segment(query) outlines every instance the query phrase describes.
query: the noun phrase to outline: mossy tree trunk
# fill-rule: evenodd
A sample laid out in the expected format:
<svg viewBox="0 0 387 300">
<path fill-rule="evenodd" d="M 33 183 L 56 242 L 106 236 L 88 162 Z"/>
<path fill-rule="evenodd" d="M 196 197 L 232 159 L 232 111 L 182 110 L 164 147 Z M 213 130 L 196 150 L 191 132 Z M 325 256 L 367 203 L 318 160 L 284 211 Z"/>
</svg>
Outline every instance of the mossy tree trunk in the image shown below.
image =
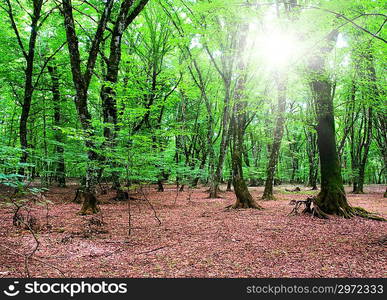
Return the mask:
<svg viewBox="0 0 387 300">
<path fill-rule="evenodd" d="M 277 74 L 276 80 L 277 88 L 277 95 L 278 101 L 277 112 L 276 125 L 274 131 L 274 137 L 272 145 L 270 148 L 270 155 L 268 165 L 267 165 L 265 186 L 263 194 L 262 199 L 267 200 L 274 200 L 275 198 L 273 194 L 273 184 L 275 172 L 277 166 L 279 155 L 280 148 L 283 135 L 284 131 L 285 115 L 286 101 L 286 77 L 282 74 Z"/>
<path fill-rule="evenodd" d="M 229 78 L 224 80 L 225 91 L 224 106 L 222 120 L 222 132 L 220 144 L 219 153 L 218 159 L 215 171 L 211 179 L 210 187 L 209 198 L 219 198 L 219 187 L 222 177 L 223 167 L 226 156 L 227 147 L 229 140 L 230 133 L 229 131 L 230 107 L 229 109 L 230 103 L 230 94 L 231 84 Z"/>
<path fill-rule="evenodd" d="M 342 180 L 341 169 L 338 153 L 336 147 L 335 127 L 332 90 L 332 85 L 325 69 L 325 60 L 327 55 L 332 49 L 337 37 L 337 31 L 332 31 L 329 36 L 326 42 L 329 45 L 324 45 L 316 55 L 312 56 L 309 62 L 310 77 L 310 85 L 313 93 L 317 117 L 317 142 L 320 159 L 321 181 L 321 190 L 315 202 L 316 208 L 321 217 L 326 217 L 327 214 L 333 214 L 351 218 L 353 214 L 352 210 L 347 201 Z"/>
<path fill-rule="evenodd" d="M 234 190 L 236 197 L 236 202 L 231 208 L 249 208 L 262 209 L 262 207 L 258 205 L 249 192 L 247 185 L 243 177 L 243 170 L 242 166 L 243 160 L 242 156 L 244 151 L 244 137 L 246 128 L 248 125 L 248 118 L 246 110 L 247 104 L 245 92 L 246 76 L 246 69 L 243 55 L 241 55 L 239 59 L 238 67 L 240 74 L 236 86 L 234 98 L 233 112 L 231 121 L 232 143 L 232 149 L 231 154 L 233 182 Z M 239 41 L 239 49 L 240 53 L 244 53 L 246 42 L 246 35 L 248 31 L 248 25 L 244 23 L 241 27 Z"/>
<path fill-rule="evenodd" d="M 75 103 L 78 115 L 85 137 L 85 144 L 88 149 L 87 153 L 88 159 L 85 184 L 83 188 L 84 198 L 83 204 L 80 213 L 90 212 L 94 213 L 98 211 L 97 202 L 95 196 L 95 189 L 98 170 L 97 168 L 99 156 L 95 151 L 94 133 L 94 129 L 92 125 L 92 117 L 88 107 L 88 92 L 90 83 L 95 66 L 100 46 L 113 6 L 113 1 L 108 1 L 104 4 L 104 8 L 99 20 L 88 54 L 87 61 L 87 65 L 84 72 L 82 71 L 78 37 L 76 31 L 75 21 L 73 15 L 73 8 L 71 0 L 62 0 L 62 11 L 64 18 L 64 25 L 66 33 L 66 37 L 70 60 L 71 69 L 74 87 L 76 92 Z"/>
<path fill-rule="evenodd" d="M 309 167 L 308 184 L 311 188 L 312 186 L 312 190 L 317 190 L 318 164 L 317 134 L 316 133 L 309 130 L 306 130 L 306 134 L 307 144 L 306 144 L 308 159 Z"/>
<path fill-rule="evenodd" d="M 239 33 L 238 31 L 233 29 L 228 32 L 227 43 L 221 45 L 221 49 L 222 54 L 221 59 L 221 63 L 219 64 L 207 46 L 205 44 L 205 49 L 211 60 L 216 70 L 222 79 L 224 91 L 224 96 L 222 117 L 221 124 L 222 133 L 219 148 L 219 154 L 214 173 L 210 175 L 210 181 L 209 198 L 219 198 L 219 186 L 222 179 L 224 161 L 225 161 L 227 149 L 230 141 L 230 120 L 232 105 L 230 102 L 232 91 L 232 80 L 236 56 L 237 49 L 236 48 L 236 40 Z"/>
<path fill-rule="evenodd" d="M 16 15 L 16 1 L 6 0 L 2 7 L 7 13 L 19 46 L 25 60 L 24 77 L 24 94 L 21 109 L 21 114 L 19 122 L 19 132 L 20 146 L 22 151 L 20 161 L 21 166 L 18 172 L 21 175 L 25 175 L 25 165 L 28 159 L 28 130 L 27 126 L 34 92 L 36 83 L 33 84 L 35 55 L 35 48 L 40 26 L 38 26 L 42 16 L 42 7 L 46 2 L 42 0 L 34 0 L 32 1 L 31 13 L 29 13 L 30 19 L 26 22 L 30 21 L 30 30 L 28 42 L 28 47 L 23 42 L 20 36 L 24 36 L 24 30 L 22 35 L 16 21 L 19 16 Z"/>
<path fill-rule="evenodd" d="M 58 127 L 62 126 L 62 121 L 61 106 L 62 98 L 60 92 L 59 77 L 57 67 L 54 65 L 49 65 L 48 69 L 51 79 L 51 89 L 53 97 L 54 117 L 54 126 Z M 55 127 L 55 134 L 54 136 L 57 143 L 55 148 L 58 156 L 57 161 L 57 166 L 55 172 L 55 179 L 60 187 L 65 187 L 66 183 L 66 171 L 64 157 L 64 149 L 63 145 L 64 139 L 60 129 Z"/>
</svg>

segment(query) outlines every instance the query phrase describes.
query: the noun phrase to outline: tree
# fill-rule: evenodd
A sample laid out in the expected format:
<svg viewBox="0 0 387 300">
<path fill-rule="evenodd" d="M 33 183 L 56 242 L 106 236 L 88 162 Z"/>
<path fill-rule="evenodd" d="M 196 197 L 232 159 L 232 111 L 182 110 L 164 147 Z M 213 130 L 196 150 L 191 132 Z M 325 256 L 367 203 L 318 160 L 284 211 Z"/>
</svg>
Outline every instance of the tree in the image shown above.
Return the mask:
<svg viewBox="0 0 387 300">
<path fill-rule="evenodd" d="M 33 0 L 32 3 L 33 7 L 32 14 L 29 14 L 30 20 L 30 33 L 28 41 L 28 48 L 26 48 L 23 41 L 16 23 L 12 4 L 11 4 L 10 0 L 6 0 L 6 7 L 5 9 L 9 17 L 11 25 L 13 29 L 19 46 L 26 64 L 24 71 L 24 93 L 22 105 L 22 111 L 20 119 L 19 128 L 20 145 L 22 150 L 20 161 L 22 166 L 19 170 L 19 174 L 24 175 L 25 173 L 25 169 L 23 165 L 27 163 L 28 153 L 27 124 L 30 111 L 33 94 L 35 87 L 33 80 L 34 65 L 35 59 L 35 49 L 38 32 L 45 19 L 41 20 L 42 16 L 42 9 L 44 1 L 42 0 Z"/>
<path fill-rule="evenodd" d="M 262 209 L 262 207 L 258 205 L 251 195 L 243 176 L 242 157 L 244 150 L 244 135 L 249 122 L 246 110 L 247 110 L 246 91 L 246 70 L 244 54 L 246 50 L 246 37 L 248 30 L 248 25 L 243 23 L 240 27 L 240 34 L 237 47 L 240 54 L 238 65 L 239 77 L 237 81 L 233 102 L 233 108 L 231 120 L 232 144 L 232 149 L 231 153 L 233 182 L 234 190 L 236 197 L 236 203 L 231 207 L 236 208 L 251 208 Z"/>
<path fill-rule="evenodd" d="M 335 30 L 330 32 L 323 45 L 315 55 L 311 56 L 309 61 L 310 85 L 314 96 L 317 118 L 317 140 L 320 160 L 321 172 L 321 190 L 317 197 L 316 204 L 321 211 L 321 215 L 330 214 L 335 214 L 347 217 L 352 216 L 352 211 L 347 201 L 342 180 L 340 163 L 336 147 L 335 127 L 332 92 L 332 85 L 326 70 L 326 59 L 327 55 L 332 49 L 339 33 Z"/>
<path fill-rule="evenodd" d="M 280 148 L 284 130 L 285 117 L 286 99 L 286 89 L 287 87 L 285 75 L 281 74 L 276 74 L 277 96 L 278 102 L 277 106 L 277 110 L 276 125 L 275 125 L 273 142 L 270 148 L 270 156 L 269 161 L 267 167 L 267 175 L 265 183 L 265 188 L 263 194 L 262 199 L 267 200 L 274 200 L 273 189 L 274 174 L 277 166 Z"/>
<path fill-rule="evenodd" d="M 54 176 L 60 187 L 65 187 L 66 183 L 66 174 L 64 156 L 64 149 L 63 144 L 64 140 L 63 135 L 59 127 L 62 126 L 63 121 L 62 120 L 61 106 L 62 98 L 60 91 L 59 76 L 57 68 L 55 65 L 49 65 L 48 68 L 49 74 L 50 72 L 51 82 L 52 97 L 54 108 L 54 126 L 56 126 L 55 131 L 56 148 L 56 152 L 58 155 L 57 161 L 57 165 Z"/>
<path fill-rule="evenodd" d="M 367 80 L 363 83 L 359 82 L 358 85 L 363 86 L 361 89 L 360 110 L 360 117 L 358 116 L 358 122 L 352 122 L 349 135 L 351 143 L 351 157 L 353 176 L 353 193 L 363 193 L 363 189 L 365 176 L 365 170 L 372 139 L 373 127 L 373 105 L 378 102 L 379 94 L 376 82 L 376 74 L 373 62 L 373 56 L 370 49 L 365 50 L 360 50 L 362 55 L 362 59 L 364 62 L 364 68 L 360 62 L 359 78 L 364 78 Z M 353 110 L 352 115 L 356 113 Z M 352 119 L 356 119 L 353 115 Z"/>
<path fill-rule="evenodd" d="M 93 213 L 99 212 L 96 203 L 96 199 L 94 195 L 96 182 L 96 164 L 98 160 L 98 155 L 95 151 L 95 145 L 93 140 L 94 134 L 94 129 L 92 125 L 92 118 L 88 106 L 88 91 L 91 79 L 94 69 L 100 44 L 102 40 L 112 9 L 114 1 L 110 0 L 105 2 L 104 9 L 99 21 L 88 55 L 87 64 L 84 74 L 81 69 L 81 59 L 78 38 L 76 31 L 71 0 L 62 0 L 63 9 L 62 11 L 64 18 L 64 24 L 66 31 L 67 42 L 70 58 L 70 62 L 74 86 L 76 91 L 75 104 L 80 122 L 84 131 L 85 137 L 85 142 L 88 149 L 88 158 L 89 160 L 86 175 L 84 190 L 85 196 L 85 201 L 80 212 L 82 215 L 89 211 Z"/>
<path fill-rule="evenodd" d="M 109 149 L 113 150 L 116 144 L 116 137 L 118 129 L 117 124 L 117 106 L 115 96 L 115 91 L 114 86 L 117 82 L 121 57 L 122 37 L 126 29 L 144 8 L 149 0 L 141 0 L 137 1 L 129 0 L 122 1 L 116 20 L 114 22 L 114 27 L 111 34 L 110 51 L 109 57 L 105 59 L 106 65 L 106 72 L 100 93 L 102 101 L 103 119 L 105 124 L 104 131 L 104 136 Z M 119 190 L 120 188 L 119 175 L 116 171 L 112 173 L 113 188 Z"/>
</svg>

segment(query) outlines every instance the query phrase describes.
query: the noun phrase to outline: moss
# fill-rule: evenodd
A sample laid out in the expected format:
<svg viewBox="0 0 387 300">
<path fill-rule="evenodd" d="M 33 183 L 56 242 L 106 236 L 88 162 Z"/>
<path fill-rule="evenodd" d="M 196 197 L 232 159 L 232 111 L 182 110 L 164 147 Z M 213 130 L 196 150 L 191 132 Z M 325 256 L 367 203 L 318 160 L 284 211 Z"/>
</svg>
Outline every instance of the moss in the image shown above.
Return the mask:
<svg viewBox="0 0 387 300">
<path fill-rule="evenodd" d="M 379 216 L 375 213 L 369 212 L 363 208 L 359 207 L 352 207 L 353 213 L 357 216 L 364 218 L 380 221 L 387 221 L 387 220 L 382 217 Z"/>
<path fill-rule="evenodd" d="M 271 193 L 264 193 L 261 199 L 264 200 L 268 201 L 272 200 L 276 200 L 275 196 Z"/>
<path fill-rule="evenodd" d="M 236 209 L 243 209 L 250 208 L 262 210 L 263 209 L 260 205 L 259 206 L 253 198 L 252 201 L 246 202 L 241 202 L 237 200 L 237 201 L 233 206 L 232 204 L 231 208 Z"/>
<path fill-rule="evenodd" d="M 93 193 L 88 192 L 84 192 L 80 195 L 83 200 L 82 208 L 81 209 L 78 213 L 80 215 L 95 214 L 99 212 L 100 210 L 97 205 L 97 199 Z"/>
</svg>

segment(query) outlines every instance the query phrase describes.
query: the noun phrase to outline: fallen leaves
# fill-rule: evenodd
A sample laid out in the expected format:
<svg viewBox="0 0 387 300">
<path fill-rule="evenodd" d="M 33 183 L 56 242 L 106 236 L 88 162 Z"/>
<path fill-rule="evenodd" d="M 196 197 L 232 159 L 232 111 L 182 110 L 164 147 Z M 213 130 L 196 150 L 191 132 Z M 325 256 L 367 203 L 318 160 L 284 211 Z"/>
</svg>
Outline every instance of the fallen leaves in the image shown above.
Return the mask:
<svg viewBox="0 0 387 300">
<path fill-rule="evenodd" d="M 147 202 L 131 200 L 132 234 L 127 236 L 127 203 L 108 201 L 112 195 L 100 195 L 103 222 L 97 217 L 86 217 L 76 216 L 80 204 L 64 203 L 63 199 L 70 193 L 69 189 L 57 189 L 46 193 L 46 197 L 54 203 L 50 205 L 49 220 L 52 229 L 39 231 L 40 247 L 36 254 L 39 258 L 59 267 L 69 277 L 385 277 L 387 264 L 385 243 L 386 223 L 358 218 L 348 219 L 332 217 L 327 221 L 304 215 L 287 216 L 291 208 L 288 204 L 290 200 L 300 200 L 308 197 L 301 192 L 285 194 L 277 193 L 277 201 L 266 201 L 261 204 L 265 209 L 261 211 L 250 209 L 224 211 L 224 207 L 234 203 L 235 197 L 232 192 L 223 193 L 221 199 L 208 199 L 204 188 L 188 192 L 180 192 L 175 205 L 176 193 L 173 187 L 162 193 L 151 190 L 145 191 L 161 222 L 155 220 L 153 211 Z M 34 243 L 33 238 L 12 227 L 12 213 L 9 208 L 0 208 L 0 243 L 21 253 L 27 253 Z M 373 186 L 371 193 L 360 195 L 347 194 L 350 203 L 381 214 L 386 218 L 387 212 L 386 201 L 383 197 L 383 187 Z M 0 247 L 0 277 L 15 277 L 24 276 L 22 259 Z M 30 275 L 37 277 L 56 277 L 60 275 L 57 271 L 37 261 L 30 261 Z M 262 193 L 262 188 L 253 188 L 252 193 L 257 200 Z M 35 215 L 45 221 L 47 212 L 36 210 Z M 88 234 L 73 234 L 84 232 Z"/>
</svg>

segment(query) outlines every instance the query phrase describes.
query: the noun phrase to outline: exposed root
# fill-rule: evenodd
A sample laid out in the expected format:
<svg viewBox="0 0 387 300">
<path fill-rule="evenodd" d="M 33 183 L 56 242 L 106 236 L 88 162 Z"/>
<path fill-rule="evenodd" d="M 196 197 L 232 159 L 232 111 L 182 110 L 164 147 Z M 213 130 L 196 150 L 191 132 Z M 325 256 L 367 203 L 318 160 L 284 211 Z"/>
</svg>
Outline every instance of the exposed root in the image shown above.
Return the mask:
<svg viewBox="0 0 387 300">
<path fill-rule="evenodd" d="M 310 197 L 303 201 L 298 201 L 292 200 L 289 205 L 295 205 L 295 206 L 289 215 L 295 215 L 299 214 L 297 209 L 303 204 L 305 205 L 305 209 L 303 211 L 304 214 L 311 214 L 316 217 L 324 219 L 328 219 L 330 214 L 338 215 L 347 219 L 357 216 L 368 219 L 380 221 L 387 221 L 387 220 L 380 216 L 375 213 L 370 212 L 360 207 L 352 207 L 348 205 L 343 207 L 339 205 L 336 210 L 332 212 L 327 213 L 318 205 L 317 200 L 318 202 L 318 197 Z"/>
<path fill-rule="evenodd" d="M 129 196 L 128 192 L 121 189 L 117 189 L 116 192 L 116 196 L 111 200 L 118 201 L 125 201 L 129 199 Z"/>
<path fill-rule="evenodd" d="M 254 209 L 263 210 L 263 207 L 259 205 L 253 200 L 254 201 L 248 202 L 242 202 L 238 201 L 234 204 L 229 207 L 232 209 L 245 209 L 250 208 Z"/>
<path fill-rule="evenodd" d="M 229 205 L 224 208 L 226 210 L 227 210 L 231 209 L 233 205 Z"/>
<path fill-rule="evenodd" d="M 366 210 L 360 207 L 352 207 L 352 208 L 354 215 L 364 218 L 373 220 L 382 221 L 387 221 L 387 220 L 380 216 L 379 216 L 375 213 L 369 212 Z"/>
<path fill-rule="evenodd" d="M 321 219 L 329 219 L 329 218 L 328 214 L 327 214 L 320 209 L 316 204 L 311 210 L 312 217 L 313 216 L 314 216 Z M 304 210 L 304 213 L 308 213 L 310 212 L 305 212 Z"/>
<path fill-rule="evenodd" d="M 289 205 L 294 205 L 294 207 L 290 213 L 288 214 L 291 215 L 299 215 L 299 209 L 302 205 L 306 206 L 302 212 L 304 214 L 311 214 L 316 217 L 323 219 L 328 219 L 328 215 L 321 210 L 316 203 L 316 197 L 309 197 L 305 200 L 297 200 L 299 201 L 294 200 L 290 201 Z"/>
<path fill-rule="evenodd" d="M 263 194 L 262 198 L 261 199 L 265 201 L 267 201 L 276 200 L 276 199 L 273 194 Z"/>
</svg>

